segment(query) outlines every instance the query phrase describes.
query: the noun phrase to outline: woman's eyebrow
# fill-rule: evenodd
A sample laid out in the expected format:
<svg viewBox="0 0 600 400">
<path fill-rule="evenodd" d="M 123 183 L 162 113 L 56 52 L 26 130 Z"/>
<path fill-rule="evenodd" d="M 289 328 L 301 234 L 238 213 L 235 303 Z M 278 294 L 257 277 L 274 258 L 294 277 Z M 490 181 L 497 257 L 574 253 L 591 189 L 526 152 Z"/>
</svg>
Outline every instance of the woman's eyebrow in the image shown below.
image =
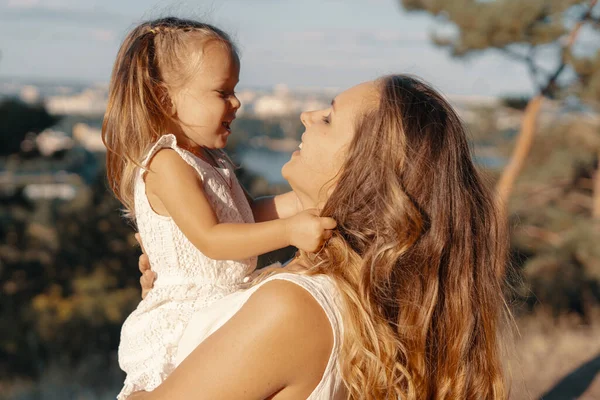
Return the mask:
<svg viewBox="0 0 600 400">
<path fill-rule="evenodd" d="M 335 113 L 335 99 L 332 99 L 331 104 L 332 109 Z"/>
</svg>

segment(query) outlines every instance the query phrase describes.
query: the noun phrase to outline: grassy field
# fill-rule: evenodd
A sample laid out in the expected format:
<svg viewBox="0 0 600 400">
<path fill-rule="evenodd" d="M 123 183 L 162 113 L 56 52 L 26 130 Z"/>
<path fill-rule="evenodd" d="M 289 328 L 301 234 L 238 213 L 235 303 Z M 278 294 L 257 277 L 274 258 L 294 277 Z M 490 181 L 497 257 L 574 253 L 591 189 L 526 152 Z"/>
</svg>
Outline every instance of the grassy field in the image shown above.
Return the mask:
<svg viewBox="0 0 600 400">
<path fill-rule="evenodd" d="M 537 311 L 535 314 L 520 318 L 517 323 L 520 333 L 516 338 L 509 358 L 513 378 L 511 399 L 517 400 L 526 399 L 562 400 L 578 399 L 585 400 L 600 399 L 600 309 L 595 309 L 590 324 L 583 324 L 578 317 L 570 316 L 554 317 L 544 311 Z"/>
</svg>

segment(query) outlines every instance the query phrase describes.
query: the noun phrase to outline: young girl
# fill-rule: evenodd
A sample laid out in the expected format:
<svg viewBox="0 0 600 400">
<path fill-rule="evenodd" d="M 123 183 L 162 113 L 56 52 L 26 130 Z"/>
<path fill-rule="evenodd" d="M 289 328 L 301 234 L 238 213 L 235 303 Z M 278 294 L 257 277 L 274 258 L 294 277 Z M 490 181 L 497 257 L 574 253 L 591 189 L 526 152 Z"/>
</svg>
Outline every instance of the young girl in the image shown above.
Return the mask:
<svg viewBox="0 0 600 400">
<path fill-rule="evenodd" d="M 173 370 L 178 341 L 192 313 L 238 288 L 255 268 L 257 255 L 291 245 L 314 252 L 330 234 L 336 223 L 328 218 L 320 218 L 314 209 L 297 213 L 297 197 L 291 193 L 257 201 L 250 199 L 238 183 L 229 160 L 222 151 L 231 132 L 230 125 L 240 104 L 234 93 L 239 74 L 239 58 L 232 42 L 226 33 L 210 25 L 174 18 L 165 18 L 141 24 L 127 36 L 119 51 L 112 75 L 108 106 L 103 125 L 102 135 L 107 148 L 107 172 L 111 188 L 123 203 L 129 216 L 134 217 L 148 255 L 157 275 L 155 287 L 123 324 L 119 349 L 119 364 L 128 375 L 118 399 L 124 399 L 134 391 L 155 389 Z"/>
</svg>

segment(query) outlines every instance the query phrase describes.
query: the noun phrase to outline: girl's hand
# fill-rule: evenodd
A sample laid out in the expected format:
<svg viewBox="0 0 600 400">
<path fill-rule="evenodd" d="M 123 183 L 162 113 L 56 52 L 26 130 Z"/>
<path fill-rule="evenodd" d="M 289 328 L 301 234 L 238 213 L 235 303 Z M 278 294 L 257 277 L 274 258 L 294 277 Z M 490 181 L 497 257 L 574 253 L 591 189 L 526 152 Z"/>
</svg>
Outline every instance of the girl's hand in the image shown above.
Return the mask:
<svg viewBox="0 0 600 400">
<path fill-rule="evenodd" d="M 327 239 L 331 238 L 332 231 L 337 225 L 336 221 L 328 217 L 320 217 L 317 209 L 307 209 L 286 220 L 286 230 L 288 235 L 289 243 L 294 246 L 302 250 L 309 252 L 315 252 L 319 250 Z"/>
<path fill-rule="evenodd" d="M 143 300 L 152 288 L 156 277 L 156 273 L 151 270 L 149 259 L 145 252 L 139 233 L 135 233 L 135 238 L 138 242 L 142 250 L 142 254 L 140 255 L 138 265 L 140 271 L 142 275 L 140 278 L 140 284 L 142 288 L 142 292 L 141 296 Z"/>
</svg>

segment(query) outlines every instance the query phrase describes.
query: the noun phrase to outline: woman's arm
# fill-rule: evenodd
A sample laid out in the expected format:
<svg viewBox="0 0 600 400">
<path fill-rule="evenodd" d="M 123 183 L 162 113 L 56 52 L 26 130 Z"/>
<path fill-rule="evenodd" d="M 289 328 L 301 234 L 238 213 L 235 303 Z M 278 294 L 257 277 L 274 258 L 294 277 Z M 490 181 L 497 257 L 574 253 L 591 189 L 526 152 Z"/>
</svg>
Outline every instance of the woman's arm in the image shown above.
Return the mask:
<svg viewBox="0 0 600 400">
<path fill-rule="evenodd" d="M 252 224 L 236 223 L 219 223 L 206 195 L 200 178 L 195 170 L 190 166 L 173 150 L 163 149 L 156 154 L 151 161 L 149 170 L 146 176 L 146 187 L 149 194 L 158 199 L 160 205 L 173 220 L 191 243 L 209 257 L 216 259 L 240 260 L 292 245 L 307 251 L 316 251 L 329 234 L 326 230 L 335 228 L 335 222 L 330 218 L 321 218 L 315 210 L 309 210 L 290 218 Z"/>
<path fill-rule="evenodd" d="M 160 386 L 150 393 L 133 395 L 132 399 L 182 399 L 264 399 L 284 390 L 289 394 L 288 398 L 307 398 L 322 378 L 333 347 L 333 332 L 325 312 L 311 295 L 298 285 L 280 279 L 265 284 L 252 295 L 247 302 L 229 321 L 197 347 Z"/>
<path fill-rule="evenodd" d="M 140 283 L 142 290 L 141 296 L 143 300 L 152 288 L 156 279 L 156 273 L 152 271 L 149 260 L 142 242 L 140 234 L 136 232 L 135 237 L 141 248 L 142 252 L 139 258 L 138 263 L 138 267 L 141 273 Z"/>
</svg>

